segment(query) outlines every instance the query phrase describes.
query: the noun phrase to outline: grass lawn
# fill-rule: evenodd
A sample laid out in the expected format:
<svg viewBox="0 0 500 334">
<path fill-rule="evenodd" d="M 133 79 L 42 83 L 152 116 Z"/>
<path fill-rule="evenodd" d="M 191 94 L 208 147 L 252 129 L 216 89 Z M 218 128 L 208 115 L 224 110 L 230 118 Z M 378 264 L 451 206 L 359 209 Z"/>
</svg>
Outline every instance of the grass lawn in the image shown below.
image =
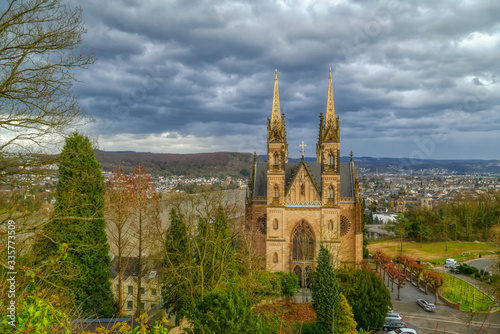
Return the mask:
<svg viewBox="0 0 500 334">
<path fill-rule="evenodd" d="M 445 242 L 424 242 L 420 243 L 412 241 L 403 241 L 403 254 L 411 256 L 417 260 L 433 262 L 437 263 L 444 262 L 448 258 L 453 258 L 459 261 L 481 254 L 489 254 L 500 251 L 500 248 L 495 248 L 494 244 L 486 242 L 461 242 L 457 241 L 447 242 L 447 251 Z M 399 239 L 390 239 L 392 240 L 371 241 L 368 248 L 371 253 L 378 249 L 383 250 L 389 256 L 393 257 L 397 254 L 401 254 L 401 247 Z"/>
</svg>

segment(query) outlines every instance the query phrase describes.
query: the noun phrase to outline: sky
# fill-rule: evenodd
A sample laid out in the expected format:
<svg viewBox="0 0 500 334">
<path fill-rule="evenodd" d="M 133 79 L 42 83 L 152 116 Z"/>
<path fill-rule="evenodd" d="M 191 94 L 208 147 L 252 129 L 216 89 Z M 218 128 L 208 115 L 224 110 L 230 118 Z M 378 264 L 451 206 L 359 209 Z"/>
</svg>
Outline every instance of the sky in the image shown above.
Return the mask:
<svg viewBox="0 0 500 334">
<path fill-rule="evenodd" d="M 332 71 L 336 115 L 340 116 L 341 156 L 348 156 L 351 150 L 357 156 L 441 159 L 500 159 L 500 91 L 499 87 L 500 55 L 500 1 L 419 0 L 415 1 L 374 1 L 250 0 L 246 1 L 134 0 L 80 0 L 87 31 L 79 51 L 93 50 L 98 60 L 90 69 L 79 72 L 74 91 L 93 120 L 85 129 L 97 138 L 100 149 L 111 151 L 131 151 L 165 153 L 191 153 L 225 151 L 266 153 L 266 125 L 271 113 L 275 68 L 278 72 L 281 111 L 285 113 L 290 157 L 300 157 L 300 142 L 307 144 L 305 156 L 314 156 L 318 136 L 319 114 L 326 111 L 329 67 Z M 77 0 L 66 0 L 72 6 Z"/>
</svg>

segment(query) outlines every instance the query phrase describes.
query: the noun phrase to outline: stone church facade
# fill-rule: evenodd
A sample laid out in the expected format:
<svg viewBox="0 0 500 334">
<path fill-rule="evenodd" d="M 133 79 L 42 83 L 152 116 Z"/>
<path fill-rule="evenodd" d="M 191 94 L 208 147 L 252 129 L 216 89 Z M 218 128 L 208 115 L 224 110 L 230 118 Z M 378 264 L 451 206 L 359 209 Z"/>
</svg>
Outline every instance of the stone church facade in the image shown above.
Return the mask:
<svg viewBox="0 0 500 334">
<path fill-rule="evenodd" d="M 255 156 L 251 173 L 246 203 L 248 221 L 261 227 L 265 235 L 265 244 L 266 270 L 273 271 L 295 272 L 301 279 L 301 285 L 307 284 L 309 274 L 314 267 L 321 242 L 329 248 L 335 266 L 359 264 L 362 260 L 362 200 L 360 196 L 357 171 L 352 160 L 348 163 L 340 163 L 339 119 L 335 113 L 331 73 L 330 69 L 326 111 L 324 115 L 320 112 L 320 121 L 318 141 L 316 147 L 316 162 L 306 162 L 304 158 L 304 145 L 302 145 L 302 158 L 300 162 L 294 163 L 288 162 L 288 148 L 285 125 L 285 115 L 280 112 L 277 72 L 275 78 L 272 112 L 267 124 L 267 162 L 263 162 Z"/>
</svg>

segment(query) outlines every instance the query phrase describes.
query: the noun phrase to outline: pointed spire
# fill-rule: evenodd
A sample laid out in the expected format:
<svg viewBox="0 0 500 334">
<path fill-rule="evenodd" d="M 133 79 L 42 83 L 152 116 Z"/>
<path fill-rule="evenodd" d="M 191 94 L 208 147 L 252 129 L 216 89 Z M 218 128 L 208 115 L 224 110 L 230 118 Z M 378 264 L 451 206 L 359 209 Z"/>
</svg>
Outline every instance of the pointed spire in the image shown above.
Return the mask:
<svg viewBox="0 0 500 334">
<path fill-rule="evenodd" d="M 279 96 L 278 85 L 277 68 L 275 71 L 275 79 L 273 99 L 272 110 L 271 125 L 273 128 L 276 124 L 280 129 L 281 127 L 281 116 L 280 107 Z"/>
<path fill-rule="evenodd" d="M 329 84 L 328 91 L 327 104 L 325 116 L 325 126 L 328 126 L 334 123 L 335 119 L 335 112 L 334 101 L 333 92 L 332 81 L 331 68 L 330 66 L 329 73 Z"/>
</svg>

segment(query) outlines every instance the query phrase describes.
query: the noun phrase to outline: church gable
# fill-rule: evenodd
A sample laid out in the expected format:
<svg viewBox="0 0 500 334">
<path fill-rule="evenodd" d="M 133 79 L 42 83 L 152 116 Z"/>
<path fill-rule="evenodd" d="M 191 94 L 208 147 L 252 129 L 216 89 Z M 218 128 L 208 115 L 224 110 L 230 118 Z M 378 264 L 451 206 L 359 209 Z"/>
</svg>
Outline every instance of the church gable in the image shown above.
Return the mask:
<svg viewBox="0 0 500 334">
<path fill-rule="evenodd" d="M 305 163 L 301 162 L 297 166 L 291 179 L 287 186 L 286 193 L 286 204 L 305 205 L 316 204 L 321 204 L 321 198 L 319 190 L 317 185 L 310 171 Z"/>
</svg>

